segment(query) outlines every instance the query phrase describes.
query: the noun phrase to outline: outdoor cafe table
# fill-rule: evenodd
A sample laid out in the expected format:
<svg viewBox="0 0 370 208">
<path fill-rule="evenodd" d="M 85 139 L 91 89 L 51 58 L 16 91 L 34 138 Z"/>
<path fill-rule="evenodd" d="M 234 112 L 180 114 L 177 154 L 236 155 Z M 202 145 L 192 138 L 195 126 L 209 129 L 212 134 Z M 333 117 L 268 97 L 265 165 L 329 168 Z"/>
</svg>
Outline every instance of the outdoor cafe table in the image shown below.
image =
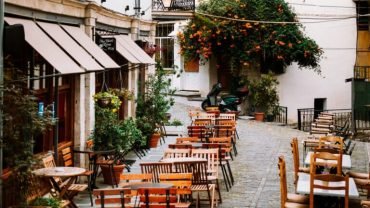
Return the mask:
<svg viewBox="0 0 370 208">
<path fill-rule="evenodd" d="M 351 156 L 346 154 L 343 154 L 342 157 L 342 168 L 349 169 L 351 168 Z M 306 156 L 304 163 L 306 165 L 310 165 L 311 156 L 313 153 L 311 150 Z M 317 159 L 318 162 L 323 162 L 323 160 L 321 159 Z M 335 161 L 328 161 L 328 163 L 333 162 Z"/>
<path fill-rule="evenodd" d="M 298 179 L 296 192 L 299 194 L 310 194 L 310 175 L 308 174 L 299 174 L 299 178 Z M 344 190 L 332 190 L 314 189 L 314 195 L 329 196 L 340 197 L 344 197 Z M 353 178 L 349 178 L 349 198 L 357 198 L 360 196 Z M 330 187 L 331 186 L 335 186 L 336 184 L 341 185 L 345 184 L 343 183 L 345 182 L 329 182 Z M 316 180 L 315 180 L 316 185 L 320 181 Z"/>
<path fill-rule="evenodd" d="M 73 167 L 49 167 L 47 168 L 43 168 L 33 171 L 33 174 L 37 176 L 46 177 L 50 180 L 54 187 L 59 193 L 59 196 L 62 200 L 63 198 L 69 200 L 72 206 L 77 207 L 73 202 L 72 200 L 72 196 L 69 196 L 68 192 L 68 188 L 73 184 L 77 177 L 86 171 L 87 170 L 83 168 Z M 54 177 L 63 177 L 64 181 L 69 181 L 62 187 L 60 187 Z"/>
<path fill-rule="evenodd" d="M 114 154 L 115 150 L 114 149 L 110 150 L 94 150 L 93 148 L 78 146 L 73 148 L 74 153 L 87 154 L 89 157 L 89 161 L 90 165 L 92 164 L 93 173 L 91 179 L 91 187 L 93 188 L 97 188 L 96 184 L 96 180 L 98 173 L 98 169 L 97 160 L 99 156 L 106 155 L 110 155 Z"/>
</svg>

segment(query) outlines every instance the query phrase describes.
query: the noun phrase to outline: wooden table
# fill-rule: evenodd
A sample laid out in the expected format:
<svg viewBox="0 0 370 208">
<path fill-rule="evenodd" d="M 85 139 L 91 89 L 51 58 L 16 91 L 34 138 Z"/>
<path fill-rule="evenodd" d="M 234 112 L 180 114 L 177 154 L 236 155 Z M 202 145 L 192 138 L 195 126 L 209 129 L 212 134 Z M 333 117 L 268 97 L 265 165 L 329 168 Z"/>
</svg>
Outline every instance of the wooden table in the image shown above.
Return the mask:
<svg viewBox="0 0 370 208">
<path fill-rule="evenodd" d="M 37 176 L 46 177 L 50 180 L 54 187 L 59 193 L 59 197 L 62 199 L 66 199 L 69 200 L 72 206 L 77 207 L 77 205 L 72 201 L 72 197 L 68 193 L 68 189 L 75 181 L 78 175 L 80 175 L 86 171 L 87 170 L 83 168 L 73 167 L 47 167 L 49 168 L 44 168 L 38 169 L 32 172 Z M 63 179 L 68 182 L 67 183 L 66 182 L 62 188 L 55 179 L 55 177 L 63 177 Z"/>
<path fill-rule="evenodd" d="M 342 168 L 350 169 L 351 167 L 351 156 L 349 155 L 343 154 L 342 157 Z M 306 165 L 310 165 L 311 155 L 314 153 L 310 151 L 306 156 L 304 163 Z M 317 162 L 323 162 L 325 161 L 321 159 L 317 159 Z M 327 161 L 329 163 L 334 163 L 334 161 L 329 161 L 331 160 Z"/>
<path fill-rule="evenodd" d="M 111 155 L 115 153 L 115 151 L 114 149 L 110 150 L 95 150 L 91 148 L 79 146 L 73 148 L 73 152 L 76 153 L 83 154 L 87 154 L 89 157 L 89 166 L 92 165 L 93 175 L 92 173 L 91 180 L 91 186 L 93 189 L 98 188 L 96 185 L 96 180 L 98 173 L 98 169 L 97 160 L 99 156 L 106 155 Z"/>
<path fill-rule="evenodd" d="M 308 174 L 300 174 L 298 179 L 296 192 L 300 194 L 310 194 L 310 175 Z M 329 196 L 340 197 L 344 197 L 344 190 L 330 190 L 314 189 L 314 195 Z M 358 198 L 359 194 L 355 183 L 353 178 L 349 178 L 349 198 Z M 344 184 L 344 182 L 331 182 L 328 184 L 333 186 L 336 184 Z M 315 180 L 315 183 L 317 184 L 321 181 Z"/>
</svg>

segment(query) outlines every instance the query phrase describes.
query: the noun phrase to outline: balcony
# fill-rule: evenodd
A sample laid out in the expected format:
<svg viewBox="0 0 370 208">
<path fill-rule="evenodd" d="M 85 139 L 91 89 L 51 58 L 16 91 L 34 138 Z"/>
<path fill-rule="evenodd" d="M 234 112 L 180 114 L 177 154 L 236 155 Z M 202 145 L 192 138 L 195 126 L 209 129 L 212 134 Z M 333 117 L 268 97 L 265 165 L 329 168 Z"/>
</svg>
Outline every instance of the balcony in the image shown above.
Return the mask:
<svg viewBox="0 0 370 208">
<path fill-rule="evenodd" d="M 196 0 L 152 0 L 152 13 L 153 19 L 160 20 L 176 20 L 187 19 L 193 16 L 194 11 L 196 6 Z"/>
<path fill-rule="evenodd" d="M 370 80 L 370 66 L 355 66 L 354 69 L 354 77 L 355 79 L 359 79 Z"/>
</svg>

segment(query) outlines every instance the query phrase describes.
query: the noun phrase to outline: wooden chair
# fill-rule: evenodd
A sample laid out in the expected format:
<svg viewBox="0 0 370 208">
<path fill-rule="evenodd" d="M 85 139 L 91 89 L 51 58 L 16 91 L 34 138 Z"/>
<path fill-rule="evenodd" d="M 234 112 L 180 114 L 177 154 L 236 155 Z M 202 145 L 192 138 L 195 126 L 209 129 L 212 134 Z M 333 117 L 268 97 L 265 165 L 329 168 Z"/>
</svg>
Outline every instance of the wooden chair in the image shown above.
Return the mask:
<svg viewBox="0 0 370 208">
<path fill-rule="evenodd" d="M 192 149 L 191 156 L 194 158 L 206 159 L 207 161 L 207 168 L 208 178 L 211 182 L 215 182 L 216 188 L 216 190 L 218 193 L 220 203 L 222 203 L 221 191 L 220 191 L 218 171 L 219 159 L 219 152 L 218 148 L 214 148 L 212 149 Z"/>
<path fill-rule="evenodd" d="M 189 157 L 191 152 L 191 149 L 166 149 L 165 151 L 164 149 L 164 154 L 163 158 L 176 158 Z"/>
<path fill-rule="evenodd" d="M 193 142 L 200 142 L 200 139 L 197 137 L 180 137 L 176 138 L 176 144 L 186 143 Z"/>
<path fill-rule="evenodd" d="M 68 167 L 72 167 L 73 165 L 73 156 L 72 151 L 70 147 L 67 147 L 61 150 L 61 152 L 62 160 L 64 164 L 64 166 Z M 91 205 L 93 205 L 92 192 L 92 185 L 91 178 L 93 173 L 94 172 L 90 170 L 86 170 L 85 172 L 78 176 L 83 176 L 87 177 L 88 185 L 88 190 L 91 203 Z"/>
<path fill-rule="evenodd" d="M 233 148 L 234 154 L 236 157 L 237 153 L 236 145 L 235 132 L 235 127 L 231 125 L 215 125 L 213 129 L 213 137 L 231 137 L 232 140 L 231 140 Z"/>
<path fill-rule="evenodd" d="M 146 174 L 152 174 L 152 180 L 154 183 L 158 183 L 159 181 L 159 175 L 163 173 L 172 173 L 172 163 L 162 162 L 146 162 L 144 163 L 140 163 L 141 171 L 141 173 Z"/>
<path fill-rule="evenodd" d="M 361 207 L 364 208 L 370 208 L 370 201 L 364 200 L 362 200 L 361 203 Z"/>
<path fill-rule="evenodd" d="M 234 183 L 233 174 L 232 176 L 231 168 L 229 163 L 230 157 L 228 156 L 228 152 L 225 151 L 228 149 L 230 149 L 223 143 L 203 143 L 202 146 L 202 148 L 207 149 L 218 149 L 219 151 L 219 165 L 221 168 L 225 184 L 226 190 L 229 191 L 229 189 Z"/>
<path fill-rule="evenodd" d="M 218 119 L 230 119 L 236 121 L 236 117 L 235 114 L 231 113 L 221 113 L 218 117 Z"/>
<path fill-rule="evenodd" d="M 363 189 L 363 190 L 367 190 L 367 198 L 370 198 L 370 173 L 364 173 L 352 171 L 349 171 L 347 174 L 354 179 L 355 183 L 357 187 Z M 370 206 L 368 207 L 370 208 Z"/>
<path fill-rule="evenodd" d="M 95 202 L 96 205 L 100 205 L 101 208 L 108 207 L 112 207 L 115 205 L 119 205 L 123 208 L 128 207 L 126 208 L 134 207 L 130 205 L 132 195 L 130 189 L 118 188 L 116 189 L 95 189 L 93 192 L 94 196 L 96 197 Z"/>
<path fill-rule="evenodd" d="M 212 120 L 208 118 L 198 118 L 194 120 L 193 125 L 198 126 L 207 126 L 212 124 Z"/>
<path fill-rule="evenodd" d="M 336 190 L 334 191 L 342 190 L 345 192 L 344 201 L 344 208 L 348 208 L 349 204 L 349 196 L 348 198 L 349 192 L 349 177 L 347 174 L 346 176 L 331 174 L 315 174 L 315 168 L 314 166 L 312 173 L 311 171 L 310 184 L 310 208 L 314 208 L 314 189 L 331 190 Z M 341 182 L 345 183 L 341 186 L 340 187 L 337 183 L 335 186 L 330 186 L 329 182 Z M 321 181 L 321 183 L 318 182 Z"/>
<path fill-rule="evenodd" d="M 281 203 L 281 208 L 308 208 L 308 206 L 309 198 L 305 196 L 301 195 L 288 193 L 287 185 L 286 172 L 286 165 L 285 160 L 283 156 L 279 156 L 278 161 L 278 166 L 280 179 L 280 183 Z"/>
<path fill-rule="evenodd" d="M 179 195 L 178 202 L 180 202 L 180 198 L 184 199 L 186 200 L 182 202 L 187 202 L 187 196 L 191 196 L 192 194 L 191 190 L 192 180 L 192 173 L 170 173 L 166 174 L 160 174 L 159 177 L 160 183 L 169 183 L 176 187 L 177 191 L 177 195 Z"/>
<path fill-rule="evenodd" d="M 299 173 L 305 173 L 309 174 L 310 173 L 310 169 L 305 167 L 301 167 L 299 164 L 299 153 L 298 140 L 297 138 L 293 138 L 291 142 L 291 145 L 293 157 L 294 177 L 294 182 L 295 186 L 297 185 L 298 177 L 299 177 Z"/>
<path fill-rule="evenodd" d="M 163 188 L 140 188 L 142 189 L 138 189 L 138 192 L 140 200 L 140 207 L 143 208 L 168 208 L 185 207 L 189 207 L 187 206 L 176 206 L 177 204 L 177 190 L 174 188 L 167 189 Z"/>
<path fill-rule="evenodd" d="M 140 183 L 152 181 L 153 177 L 152 174 L 144 174 L 128 173 L 124 173 L 120 175 L 120 179 L 127 182 L 127 183 L 130 182 L 130 184 L 135 183 Z M 120 185 L 122 185 L 121 183 Z"/>
<path fill-rule="evenodd" d="M 84 191 L 89 188 L 89 185 L 87 184 L 75 184 L 75 183 L 71 185 L 70 186 L 68 189 L 68 195 L 72 197 L 71 198 L 79 193 Z M 55 161 L 53 156 L 54 155 L 50 154 L 43 158 L 42 157 L 43 164 L 45 168 L 52 167 L 56 167 Z M 67 183 L 63 181 L 62 178 L 58 177 L 54 177 L 54 180 L 58 183 L 60 187 L 62 187 Z M 90 193 L 90 199 L 92 202 L 91 191 Z"/>
<path fill-rule="evenodd" d="M 211 207 L 212 208 L 214 207 L 215 203 L 215 184 L 210 183 L 208 179 L 207 166 L 207 161 L 201 162 L 203 161 L 195 162 L 183 161 L 185 162 L 176 162 L 174 163 L 175 169 L 182 173 L 191 173 L 193 174 L 191 190 L 193 193 L 195 192 L 207 192 L 208 200 Z M 200 204 L 199 193 L 198 193 L 197 202 L 198 207 L 200 207 Z"/>
<path fill-rule="evenodd" d="M 192 145 L 189 143 L 182 143 L 178 144 L 170 144 L 169 143 L 168 148 L 173 149 L 192 149 Z"/>
<path fill-rule="evenodd" d="M 187 127 L 188 131 L 188 136 L 191 137 L 198 137 L 201 141 L 204 140 L 210 136 L 211 132 L 209 132 L 209 130 L 204 126 L 189 126 Z"/>
<path fill-rule="evenodd" d="M 335 154 L 328 152 L 315 152 L 311 155 L 310 170 L 311 175 L 312 173 L 312 169 L 317 169 L 317 166 L 320 166 L 326 168 L 333 169 L 331 168 L 336 168 L 336 171 L 335 171 L 337 175 L 342 175 L 342 155 L 340 151 L 340 154 Z"/>
<path fill-rule="evenodd" d="M 238 133 L 236 126 L 236 121 L 232 119 L 228 119 L 218 118 L 215 120 L 215 125 L 226 126 L 233 126 L 234 130 L 235 130 L 235 134 L 236 138 L 240 139 Z"/>
<path fill-rule="evenodd" d="M 319 140 L 319 144 L 318 148 L 327 148 L 332 149 L 343 150 L 344 145 L 343 142 L 343 138 L 336 136 L 327 136 L 325 137 L 321 137 Z"/>
</svg>

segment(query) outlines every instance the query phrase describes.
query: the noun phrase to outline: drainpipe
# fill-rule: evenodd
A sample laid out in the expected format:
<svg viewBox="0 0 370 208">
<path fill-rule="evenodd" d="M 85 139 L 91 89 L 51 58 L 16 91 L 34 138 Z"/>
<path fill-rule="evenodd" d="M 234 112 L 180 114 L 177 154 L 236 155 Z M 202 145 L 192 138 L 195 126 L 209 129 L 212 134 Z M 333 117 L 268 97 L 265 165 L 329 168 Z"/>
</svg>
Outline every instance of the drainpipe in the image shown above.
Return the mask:
<svg viewBox="0 0 370 208">
<path fill-rule="evenodd" d="M 4 83 L 3 68 L 3 41 L 4 21 L 4 9 L 5 3 L 4 5 L 4 0 L 0 0 L 0 105 L 2 105 L 3 101 L 3 87 Z M 1 177 L 3 174 L 3 151 L 2 146 L 3 146 L 2 142 L 3 134 L 3 113 L 0 109 L 0 207 L 2 207 L 3 202 L 2 198 L 3 194 L 3 181 Z"/>
</svg>

